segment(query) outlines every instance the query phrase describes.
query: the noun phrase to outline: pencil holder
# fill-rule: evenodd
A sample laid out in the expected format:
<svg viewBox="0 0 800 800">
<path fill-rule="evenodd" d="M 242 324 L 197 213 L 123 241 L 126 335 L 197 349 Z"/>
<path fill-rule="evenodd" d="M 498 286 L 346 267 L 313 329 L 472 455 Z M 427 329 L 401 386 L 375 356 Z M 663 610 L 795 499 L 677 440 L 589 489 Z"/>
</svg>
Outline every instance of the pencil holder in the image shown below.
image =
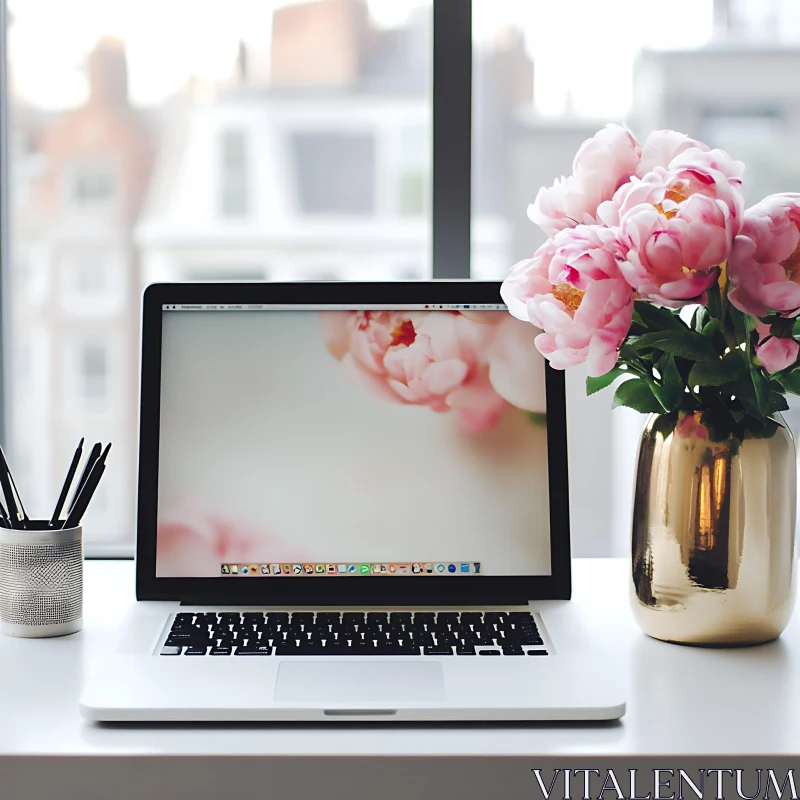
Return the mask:
<svg viewBox="0 0 800 800">
<path fill-rule="evenodd" d="M 16 637 L 37 638 L 61 636 L 79 631 L 82 626 L 83 582 L 83 555 L 82 530 L 80 526 L 68 529 L 49 529 L 47 521 L 30 521 L 26 530 L 0 528 L 0 632 Z"/>
</svg>

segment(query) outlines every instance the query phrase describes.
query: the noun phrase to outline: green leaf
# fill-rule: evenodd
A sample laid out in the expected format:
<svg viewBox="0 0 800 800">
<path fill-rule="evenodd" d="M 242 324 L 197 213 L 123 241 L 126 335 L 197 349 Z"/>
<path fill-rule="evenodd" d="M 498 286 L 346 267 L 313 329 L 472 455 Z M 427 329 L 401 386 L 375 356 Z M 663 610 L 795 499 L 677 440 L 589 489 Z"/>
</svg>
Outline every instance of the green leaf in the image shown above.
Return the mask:
<svg viewBox="0 0 800 800">
<path fill-rule="evenodd" d="M 749 374 L 746 374 L 732 384 L 728 384 L 730 389 L 744 409 L 751 415 L 758 417 L 764 416 L 759 408 L 753 382 Z"/>
<path fill-rule="evenodd" d="M 720 360 L 714 361 L 700 361 L 695 363 L 689 375 L 688 382 L 689 386 L 720 386 L 744 377 L 747 373 L 747 366 L 742 351 L 733 351 Z"/>
<path fill-rule="evenodd" d="M 751 365 L 750 372 L 752 383 L 755 391 L 755 395 L 758 411 L 761 416 L 766 416 L 769 412 L 768 398 L 769 394 L 768 387 L 768 381 L 764 376 L 761 370 Z"/>
<path fill-rule="evenodd" d="M 800 336 L 800 318 L 796 318 L 793 324 L 792 333 L 795 336 Z"/>
<path fill-rule="evenodd" d="M 720 357 L 712 345 L 703 335 L 684 327 L 682 330 L 666 330 L 650 333 L 640 337 L 633 345 L 638 352 L 649 348 L 656 348 L 676 356 L 696 361 L 701 360 L 715 360 Z"/>
<path fill-rule="evenodd" d="M 707 290 L 706 294 L 707 298 L 707 304 L 708 310 L 712 317 L 721 317 L 722 313 L 722 306 L 721 293 L 719 284 L 716 280 Z"/>
<path fill-rule="evenodd" d="M 784 395 L 776 392 L 771 392 L 768 397 L 768 409 L 770 414 L 783 411 L 789 410 L 789 405 Z"/>
<path fill-rule="evenodd" d="M 704 325 L 701 332 L 703 336 L 710 339 L 714 337 L 718 334 L 722 334 L 724 329 L 721 322 L 717 318 L 712 318 Z"/>
<path fill-rule="evenodd" d="M 686 326 L 677 314 L 666 308 L 656 306 L 644 301 L 635 301 L 635 310 L 641 323 L 654 331 L 686 329 Z"/>
<path fill-rule="evenodd" d="M 631 375 L 630 371 L 619 367 L 615 367 L 606 374 L 596 377 L 586 377 L 586 395 L 589 396 L 609 386 L 614 380 L 623 375 Z"/>
<path fill-rule="evenodd" d="M 747 341 L 747 326 L 744 314 L 734 307 L 732 304 L 728 303 L 726 306 L 726 314 L 729 319 L 734 332 L 736 342 L 741 343 Z"/>
<path fill-rule="evenodd" d="M 661 378 L 657 386 L 652 387 L 652 391 L 665 411 L 672 411 L 677 408 L 684 394 L 684 383 L 676 365 L 674 356 L 666 354 L 658 361 L 658 368 Z"/>
<path fill-rule="evenodd" d="M 532 412 L 528 411 L 526 414 L 528 418 L 531 423 L 538 427 L 546 427 L 546 414 L 538 412 Z"/>
<path fill-rule="evenodd" d="M 776 421 L 766 418 L 762 418 L 750 416 L 745 419 L 745 426 L 748 432 L 753 438 L 762 439 L 771 438 L 777 431 L 780 426 Z"/>
<path fill-rule="evenodd" d="M 781 338 L 790 338 L 793 334 L 794 321 L 777 315 L 776 316 L 767 318 L 765 323 L 769 325 L 771 335 Z"/>
<path fill-rule="evenodd" d="M 787 391 L 793 394 L 800 395 L 800 369 L 795 369 L 794 371 L 777 376 L 777 378 L 785 389 Z"/>
<path fill-rule="evenodd" d="M 661 413 L 664 409 L 653 394 L 649 385 L 645 380 L 638 378 L 625 381 L 619 385 L 615 393 L 612 408 L 622 406 L 631 408 L 641 413 Z"/>
</svg>

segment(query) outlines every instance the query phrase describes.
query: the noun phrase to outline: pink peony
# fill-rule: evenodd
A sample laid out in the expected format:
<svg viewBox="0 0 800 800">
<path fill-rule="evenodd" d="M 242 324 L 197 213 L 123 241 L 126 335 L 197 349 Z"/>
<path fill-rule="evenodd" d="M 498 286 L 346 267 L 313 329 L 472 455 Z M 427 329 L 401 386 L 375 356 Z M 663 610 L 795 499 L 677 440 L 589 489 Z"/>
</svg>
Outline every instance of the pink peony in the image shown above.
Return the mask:
<svg viewBox="0 0 800 800">
<path fill-rule="evenodd" d="M 782 338 L 770 334 L 770 325 L 758 321 L 755 326 L 759 337 L 759 344 L 756 345 L 755 352 L 756 357 L 770 374 L 786 369 L 795 363 L 800 352 L 800 346 L 792 337 Z"/>
<path fill-rule="evenodd" d="M 755 351 L 756 357 L 770 374 L 783 370 L 795 364 L 800 350 L 800 344 L 792 338 L 783 338 L 775 336 L 771 336 L 762 343 L 756 346 Z"/>
<path fill-rule="evenodd" d="M 696 148 L 705 152 L 709 149 L 706 145 L 691 138 L 682 133 L 668 129 L 666 130 L 655 130 L 650 133 L 642 146 L 641 160 L 635 172 L 640 178 L 657 167 L 668 167 L 673 159 L 689 149 Z"/>
<path fill-rule="evenodd" d="M 757 317 L 764 316 L 771 310 L 779 312 L 785 316 L 796 317 L 800 311 L 800 193 L 784 193 L 769 196 L 745 212 L 741 230 L 734 242 L 728 265 L 728 274 L 734 286 L 729 295 L 731 301 L 739 310 Z"/>
<path fill-rule="evenodd" d="M 674 307 L 700 301 L 705 291 L 718 277 L 718 266 L 728 259 L 741 216 L 743 203 L 741 181 L 710 165 L 714 162 L 733 175 L 740 171 L 730 159 L 725 163 L 722 151 L 696 152 L 700 160 L 680 163 L 688 151 L 673 161 L 669 169 L 658 167 L 640 179 L 636 178 L 619 189 L 612 201 L 604 203 L 598 214 L 609 224 L 620 224 L 620 237 L 628 253 L 621 268 L 625 277 L 642 299 Z"/>
<path fill-rule="evenodd" d="M 579 226 L 573 229 L 563 230 L 539 248 L 533 258 L 515 265 L 503 284 L 501 294 L 512 316 L 530 322 L 544 331 L 536 337 L 536 345 L 554 368 L 561 369 L 586 361 L 590 376 L 606 374 L 616 363 L 619 349 L 630 328 L 633 309 L 633 295 L 630 285 L 621 277 L 620 268 L 624 254 L 613 230 L 597 226 Z"/>
<path fill-rule="evenodd" d="M 552 187 L 540 189 L 534 202 L 528 209 L 528 217 L 551 236 L 560 230 L 582 224 L 595 224 L 598 205 L 611 198 L 619 186 L 626 182 L 635 171 L 640 161 L 641 149 L 635 138 L 627 128 L 617 125 L 609 125 L 584 142 L 574 159 L 572 176 L 557 181 Z"/>
<path fill-rule="evenodd" d="M 524 337 L 525 328 L 502 312 L 465 314 L 458 312 L 361 311 L 357 312 L 325 312 L 320 316 L 327 350 L 344 366 L 351 377 L 376 397 L 392 402 L 427 407 L 437 412 L 455 411 L 464 427 L 475 432 L 491 428 L 511 405 L 533 411 L 544 411 L 544 392 L 540 372 L 535 369 L 535 350 Z"/>
</svg>

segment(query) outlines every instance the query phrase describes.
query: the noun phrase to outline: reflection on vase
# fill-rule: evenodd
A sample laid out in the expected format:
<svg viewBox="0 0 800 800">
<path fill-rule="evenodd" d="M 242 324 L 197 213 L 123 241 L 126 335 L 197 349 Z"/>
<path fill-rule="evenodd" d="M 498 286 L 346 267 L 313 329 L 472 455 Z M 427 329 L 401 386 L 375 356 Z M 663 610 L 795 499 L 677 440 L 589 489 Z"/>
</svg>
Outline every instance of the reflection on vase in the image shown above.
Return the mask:
<svg viewBox="0 0 800 800">
<path fill-rule="evenodd" d="M 794 602 L 794 544 L 796 489 L 795 449 L 792 438 L 782 419 L 776 416 L 773 436 L 714 441 L 699 411 L 676 420 L 656 414 L 648 420 L 640 443 L 632 531 L 633 611 L 642 630 L 655 638 L 694 644 L 754 644 L 777 638 L 789 620 Z"/>
</svg>

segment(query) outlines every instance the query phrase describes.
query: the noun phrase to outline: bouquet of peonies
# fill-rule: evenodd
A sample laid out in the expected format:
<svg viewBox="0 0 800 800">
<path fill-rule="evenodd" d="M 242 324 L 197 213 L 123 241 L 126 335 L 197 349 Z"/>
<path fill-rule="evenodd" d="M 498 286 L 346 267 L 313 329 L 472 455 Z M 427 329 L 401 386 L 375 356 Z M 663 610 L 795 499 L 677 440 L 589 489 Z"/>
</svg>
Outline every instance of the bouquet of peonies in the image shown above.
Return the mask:
<svg viewBox="0 0 800 800">
<path fill-rule="evenodd" d="M 713 438 L 772 435 L 777 424 L 771 415 L 787 409 L 785 392 L 800 394 L 800 320 L 800 194 L 775 194 L 745 211 L 742 181 L 743 163 L 673 130 L 654 131 L 641 145 L 627 128 L 611 124 L 583 144 L 574 159 L 573 174 L 540 191 L 528 214 L 550 237 L 530 259 L 513 266 L 501 292 L 511 314 L 541 329 L 535 345 L 557 370 L 585 362 L 588 368 L 587 393 L 591 394 L 625 376 L 615 391 L 614 403 L 646 413 L 660 413 L 674 425 L 699 411 Z"/>
</svg>

